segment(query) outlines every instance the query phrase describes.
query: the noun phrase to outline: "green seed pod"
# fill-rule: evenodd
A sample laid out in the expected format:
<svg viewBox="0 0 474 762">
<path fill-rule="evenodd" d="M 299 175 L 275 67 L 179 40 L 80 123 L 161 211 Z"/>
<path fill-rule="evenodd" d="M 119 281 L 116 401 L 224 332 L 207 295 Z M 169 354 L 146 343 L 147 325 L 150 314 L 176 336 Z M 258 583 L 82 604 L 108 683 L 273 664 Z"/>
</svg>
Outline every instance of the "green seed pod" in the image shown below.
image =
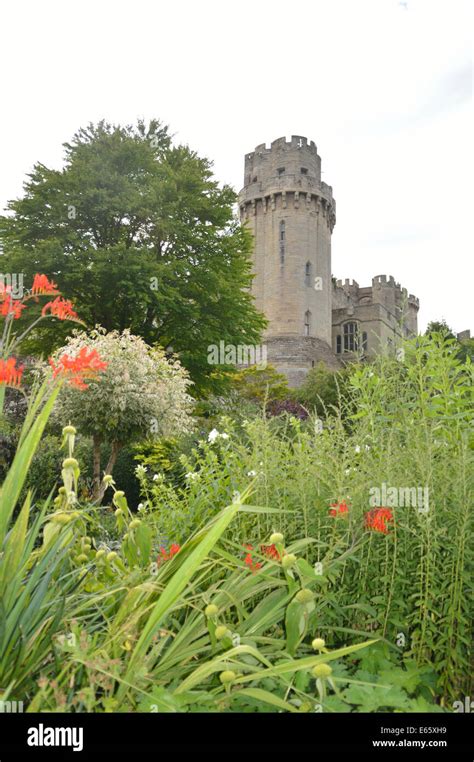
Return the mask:
<svg viewBox="0 0 474 762">
<path fill-rule="evenodd" d="M 283 556 L 282 561 L 282 566 L 284 569 L 288 569 L 292 567 L 296 562 L 297 559 L 295 555 L 291 554 L 288 554 Z"/>
<path fill-rule="evenodd" d="M 64 436 L 65 435 L 75 435 L 77 432 L 74 426 L 70 425 L 68 425 L 64 427 L 62 432 Z"/>
<path fill-rule="evenodd" d="M 215 635 L 217 640 L 220 640 L 227 636 L 229 632 L 228 628 L 224 625 L 221 625 L 217 627 L 215 631 Z"/>
<path fill-rule="evenodd" d="M 227 671 L 223 671 L 220 675 L 220 679 L 221 683 L 225 685 L 231 683 L 235 680 L 236 676 L 236 672 L 229 670 L 225 670 Z"/>
<path fill-rule="evenodd" d="M 312 648 L 315 650 L 321 651 L 325 646 L 325 640 L 321 638 L 314 638 L 312 642 Z"/>
<path fill-rule="evenodd" d="M 209 604 L 205 609 L 205 614 L 207 618 L 214 616 L 218 614 L 218 607 L 214 604 Z"/>
<path fill-rule="evenodd" d="M 108 562 L 112 562 L 116 559 L 118 554 L 114 551 L 112 551 L 108 553 L 106 557 Z"/>
<path fill-rule="evenodd" d="M 114 514 L 117 518 L 123 515 L 124 512 L 123 511 L 121 508 L 117 508 Z"/>
<path fill-rule="evenodd" d="M 52 522 L 64 525 L 68 523 L 72 520 L 72 514 L 66 513 L 59 513 L 51 518 Z"/>
<path fill-rule="evenodd" d="M 304 604 L 308 603 L 314 599 L 314 593 L 310 590 L 306 588 L 302 588 L 296 595 L 295 598 L 299 603 Z"/>
<path fill-rule="evenodd" d="M 129 530 L 132 530 L 140 526 L 141 522 L 139 519 L 133 519 L 129 525 Z"/>
<path fill-rule="evenodd" d="M 270 543 L 273 544 L 279 544 L 283 543 L 284 539 L 284 535 L 278 532 L 274 532 L 270 537 Z"/>
<path fill-rule="evenodd" d="M 88 561 L 88 557 L 83 552 L 76 557 L 76 561 L 79 563 L 83 563 Z"/>
<path fill-rule="evenodd" d="M 66 488 L 64 486 L 60 486 L 58 490 L 58 494 L 61 495 L 66 494 L 67 492 Z"/>
<path fill-rule="evenodd" d="M 72 458 L 66 458 L 63 462 L 62 467 L 65 469 L 74 469 L 78 468 L 79 464 L 77 460 L 76 459 L 71 457 Z"/>
<path fill-rule="evenodd" d="M 103 478 L 103 483 L 106 484 L 112 484 L 113 482 L 113 476 L 110 474 L 105 474 Z"/>
<path fill-rule="evenodd" d="M 84 542 L 83 547 L 84 552 L 89 552 L 91 549 L 91 544 L 89 543 L 85 543 Z"/>
<path fill-rule="evenodd" d="M 125 495 L 124 491 L 120 490 L 116 491 L 114 494 L 115 499 L 116 498 L 120 498 L 125 496 Z"/>
<path fill-rule="evenodd" d="M 105 556 L 106 552 L 104 549 L 99 549 L 96 553 L 96 557 L 95 555 L 96 560 L 99 560 Z"/>
<path fill-rule="evenodd" d="M 320 663 L 322 664 L 318 664 L 313 668 L 312 673 L 315 678 L 324 679 L 329 677 L 332 673 L 332 669 L 329 665 L 325 663 Z"/>
</svg>

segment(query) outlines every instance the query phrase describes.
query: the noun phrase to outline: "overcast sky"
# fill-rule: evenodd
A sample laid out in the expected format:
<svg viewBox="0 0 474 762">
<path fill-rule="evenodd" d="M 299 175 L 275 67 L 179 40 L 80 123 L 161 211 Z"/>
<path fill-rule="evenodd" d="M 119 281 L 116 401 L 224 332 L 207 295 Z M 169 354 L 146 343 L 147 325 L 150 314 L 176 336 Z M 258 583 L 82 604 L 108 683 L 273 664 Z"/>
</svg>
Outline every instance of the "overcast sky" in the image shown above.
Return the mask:
<svg viewBox="0 0 474 762">
<path fill-rule="evenodd" d="M 473 327 L 472 148 L 472 17 L 469 0 L 298 0 L 294 2 L 259 0 L 76 0 L 7 0 L 1 7 L 2 40 L 0 50 L 3 114 L 0 126 L 0 206 L 21 193 L 23 179 L 36 161 L 60 168 L 63 154 L 62 145 L 79 127 L 102 118 L 122 124 L 156 116 L 169 125 L 176 139 L 213 160 L 217 178 L 239 189 L 243 182 L 243 157 L 258 144 L 296 133 L 314 140 L 322 157 L 323 179 L 332 186 L 337 205 L 337 222 L 333 236 L 333 273 L 339 278 L 350 277 L 367 286 L 373 274 L 391 274 L 421 300 L 420 329 L 431 319 L 444 318 L 457 331 Z"/>
</svg>

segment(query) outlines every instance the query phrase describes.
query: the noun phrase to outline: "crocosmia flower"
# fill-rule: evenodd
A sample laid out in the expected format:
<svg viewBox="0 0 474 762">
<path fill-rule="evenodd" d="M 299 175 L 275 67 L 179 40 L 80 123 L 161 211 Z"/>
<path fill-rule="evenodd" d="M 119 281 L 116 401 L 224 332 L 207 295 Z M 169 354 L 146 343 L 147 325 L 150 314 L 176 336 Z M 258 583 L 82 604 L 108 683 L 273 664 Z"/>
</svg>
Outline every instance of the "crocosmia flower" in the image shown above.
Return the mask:
<svg viewBox="0 0 474 762">
<path fill-rule="evenodd" d="M 57 362 L 50 358 L 49 363 L 53 370 L 53 377 L 63 377 L 72 385 L 83 390 L 87 388 L 86 380 L 95 379 L 99 372 L 107 368 L 107 363 L 102 361 L 96 349 L 90 350 L 86 347 L 82 347 L 76 356 L 71 356 L 66 353 L 60 356 Z"/>
<path fill-rule="evenodd" d="M 344 515 L 348 514 L 348 506 L 345 500 L 340 501 L 342 502 L 331 504 L 329 512 L 330 516 L 337 516 Z"/>
<path fill-rule="evenodd" d="M 386 534 L 390 533 L 387 524 L 394 521 L 393 515 L 390 509 L 385 507 L 381 507 L 377 508 L 374 508 L 368 511 L 365 515 L 365 526 L 367 529 Z"/>
<path fill-rule="evenodd" d="M 0 359 L 0 384 L 4 384 L 8 386 L 19 387 L 23 372 L 24 366 L 16 366 L 17 361 L 16 358 L 11 357 L 6 360 Z"/>
</svg>

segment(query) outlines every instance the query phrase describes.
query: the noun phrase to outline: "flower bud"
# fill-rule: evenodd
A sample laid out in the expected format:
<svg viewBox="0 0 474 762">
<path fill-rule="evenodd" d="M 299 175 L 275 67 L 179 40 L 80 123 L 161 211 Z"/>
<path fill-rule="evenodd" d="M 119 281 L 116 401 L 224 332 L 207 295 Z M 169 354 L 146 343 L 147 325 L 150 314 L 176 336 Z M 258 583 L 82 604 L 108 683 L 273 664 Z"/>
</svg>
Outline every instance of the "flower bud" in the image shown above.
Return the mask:
<svg viewBox="0 0 474 762">
<path fill-rule="evenodd" d="M 117 553 L 114 551 L 112 551 L 108 553 L 106 558 L 108 562 L 113 562 L 117 557 Z"/>
<path fill-rule="evenodd" d="M 67 490 L 66 491 L 66 487 L 62 486 L 58 488 L 58 494 L 61 495 L 66 494 Z"/>
<path fill-rule="evenodd" d="M 96 553 L 96 557 L 95 555 L 96 560 L 99 560 L 105 556 L 106 552 L 104 549 L 99 549 Z"/>
<path fill-rule="evenodd" d="M 270 543 L 273 544 L 279 544 L 283 543 L 284 538 L 282 533 L 276 532 L 270 536 Z"/>
<path fill-rule="evenodd" d="M 214 604 L 209 604 L 205 609 L 205 614 L 207 618 L 217 615 L 218 611 L 218 607 Z"/>
<path fill-rule="evenodd" d="M 123 515 L 123 510 L 121 508 L 117 508 L 114 514 L 117 518 Z"/>
<path fill-rule="evenodd" d="M 284 569 L 288 569 L 292 567 L 296 562 L 297 559 L 295 555 L 291 554 L 288 554 L 283 556 L 282 561 L 282 566 Z"/>
<path fill-rule="evenodd" d="M 139 519 L 135 519 L 131 521 L 129 525 L 129 530 L 132 530 L 138 527 L 142 523 Z"/>
<path fill-rule="evenodd" d="M 225 670 L 227 671 L 223 671 L 220 675 L 220 679 L 221 683 L 225 685 L 231 683 L 235 680 L 236 676 L 236 672 L 229 670 Z"/>
<path fill-rule="evenodd" d="M 75 469 L 79 466 L 78 462 L 75 458 L 69 457 L 71 458 L 66 458 L 63 462 L 62 467 L 65 469 Z"/>
<path fill-rule="evenodd" d="M 110 474 L 105 474 L 103 478 L 103 483 L 109 485 L 113 483 L 113 476 Z"/>
<path fill-rule="evenodd" d="M 315 650 L 321 651 L 325 646 L 325 640 L 321 638 L 314 638 L 312 642 L 312 648 Z"/>
<path fill-rule="evenodd" d="M 79 563 L 83 563 L 88 561 L 88 557 L 83 552 L 76 557 L 76 561 Z"/>
<path fill-rule="evenodd" d="M 310 590 L 306 588 L 302 588 L 295 596 L 295 598 L 299 603 L 304 604 L 308 603 L 314 599 L 314 593 Z"/>
<path fill-rule="evenodd" d="M 114 497 L 116 498 L 120 498 L 125 496 L 125 495 L 124 491 L 120 490 L 119 490 L 115 492 Z"/>
<path fill-rule="evenodd" d="M 329 677 L 332 673 L 332 668 L 328 664 L 324 663 L 320 663 L 315 666 L 312 671 L 313 676 L 316 678 L 324 679 Z"/>
<path fill-rule="evenodd" d="M 217 627 L 215 631 L 215 635 L 217 640 L 220 640 L 227 636 L 229 632 L 228 628 L 224 625 L 221 625 Z"/>
<path fill-rule="evenodd" d="M 75 435 L 77 432 L 74 426 L 70 425 L 68 425 L 64 427 L 62 433 L 64 435 Z"/>
</svg>

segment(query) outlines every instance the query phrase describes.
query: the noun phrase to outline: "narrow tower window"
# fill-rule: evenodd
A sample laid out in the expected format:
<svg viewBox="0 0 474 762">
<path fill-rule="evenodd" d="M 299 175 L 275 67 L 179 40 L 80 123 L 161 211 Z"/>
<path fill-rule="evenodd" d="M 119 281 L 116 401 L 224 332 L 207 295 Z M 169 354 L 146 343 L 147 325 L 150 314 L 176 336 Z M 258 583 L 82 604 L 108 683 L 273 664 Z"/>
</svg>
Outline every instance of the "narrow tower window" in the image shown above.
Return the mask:
<svg viewBox="0 0 474 762">
<path fill-rule="evenodd" d="M 285 168 L 283 167 L 281 167 L 277 169 L 277 172 L 280 177 L 281 176 L 285 173 Z"/>
<path fill-rule="evenodd" d="M 309 310 L 305 312 L 304 323 L 304 333 L 305 337 L 310 335 L 311 327 L 311 313 Z"/>
<path fill-rule="evenodd" d="M 281 219 L 279 226 L 279 243 L 280 261 L 282 265 L 285 257 L 285 221 Z"/>
<path fill-rule="evenodd" d="M 336 336 L 336 353 L 339 354 L 341 353 L 341 336 L 340 334 Z"/>
<path fill-rule="evenodd" d="M 310 262 L 308 261 L 305 266 L 305 285 L 310 287 L 311 283 L 311 275 L 312 267 Z"/>
<path fill-rule="evenodd" d="M 368 339 L 367 332 L 363 332 L 362 335 L 362 347 L 364 352 L 367 352 L 368 344 Z"/>
<path fill-rule="evenodd" d="M 344 351 L 349 351 L 353 352 L 357 350 L 357 323 L 353 322 L 349 322 L 344 324 Z"/>
<path fill-rule="evenodd" d="M 304 167 L 301 167 L 301 174 L 303 175 L 307 175 L 308 173 L 308 169 Z"/>
</svg>

